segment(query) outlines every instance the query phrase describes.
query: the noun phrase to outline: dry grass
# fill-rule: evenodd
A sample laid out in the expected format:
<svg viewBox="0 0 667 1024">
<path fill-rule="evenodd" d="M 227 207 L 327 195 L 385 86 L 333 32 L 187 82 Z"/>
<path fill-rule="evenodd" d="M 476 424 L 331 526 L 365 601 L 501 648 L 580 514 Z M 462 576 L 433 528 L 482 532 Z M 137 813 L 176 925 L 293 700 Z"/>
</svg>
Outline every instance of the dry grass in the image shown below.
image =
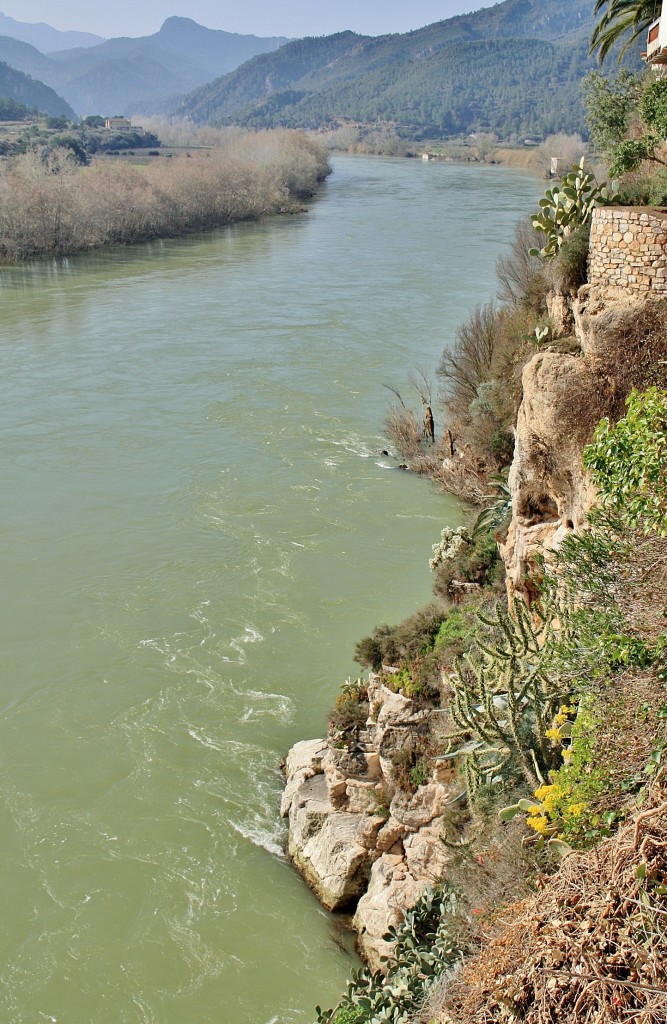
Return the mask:
<svg viewBox="0 0 667 1024">
<path fill-rule="evenodd" d="M 445 455 L 446 445 L 441 444 L 435 448 L 430 456 L 417 463 L 415 467 L 419 472 L 427 472 L 435 482 L 448 492 L 473 505 L 481 505 L 488 496 L 487 468 L 470 446 L 466 445 L 451 457 Z"/>
<path fill-rule="evenodd" d="M 667 898 L 660 890 L 667 882 L 667 792 L 664 769 L 649 791 L 646 800 L 614 838 L 605 840 L 589 853 L 567 855 L 560 872 L 545 884 L 541 892 L 507 909 L 504 925 L 489 936 L 481 951 L 468 962 L 440 994 L 440 1007 L 429 1009 L 442 1024 L 502 1024 L 521 1020 L 529 1024 L 663 1024 L 667 1018 Z"/>
<path fill-rule="evenodd" d="M 599 816 L 602 820 L 608 812 L 614 812 L 621 818 L 624 814 L 623 801 L 629 802 L 627 794 L 636 793 L 647 778 L 644 772 L 654 750 L 667 746 L 667 720 L 663 709 L 667 708 L 667 694 L 654 669 L 628 671 L 614 678 L 613 685 L 608 685 L 595 697 L 595 734 L 591 767 L 604 766 L 606 784 L 603 793 L 592 799 L 586 813 L 588 819 Z"/>
<path fill-rule="evenodd" d="M 638 306 L 634 304 L 624 308 L 615 308 L 602 318 L 596 330 L 596 342 L 587 360 L 597 380 L 600 391 L 605 397 L 608 410 L 605 414 L 616 420 L 625 414 L 625 399 L 633 387 L 643 391 L 652 385 L 663 386 L 667 377 L 667 302 L 663 300 L 650 300 Z"/>
<path fill-rule="evenodd" d="M 618 577 L 613 586 L 613 596 L 626 621 L 643 638 L 653 643 L 667 630 L 667 539 L 635 533 L 631 540 L 631 557 L 624 559 L 619 569 Z"/>
<path fill-rule="evenodd" d="M 85 169 L 76 165 L 69 151 L 59 150 L 44 154 L 33 151 L 2 164 L 0 175 L 0 261 L 12 262 L 44 254 L 67 254 L 111 244 L 121 244 L 177 235 L 301 208 L 300 200 L 311 194 L 328 169 L 325 155 L 312 140 L 298 132 L 279 131 L 237 135 L 226 146 L 169 159 L 163 158 L 140 168 L 118 161 L 98 160 Z"/>
</svg>

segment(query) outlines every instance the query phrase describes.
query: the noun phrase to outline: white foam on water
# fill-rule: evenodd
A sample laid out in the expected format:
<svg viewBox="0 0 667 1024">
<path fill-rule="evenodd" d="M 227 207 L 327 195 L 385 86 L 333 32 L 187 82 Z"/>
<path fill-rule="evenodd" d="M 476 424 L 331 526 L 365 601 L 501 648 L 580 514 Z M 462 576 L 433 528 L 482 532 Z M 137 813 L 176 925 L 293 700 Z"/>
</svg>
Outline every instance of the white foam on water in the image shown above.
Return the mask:
<svg viewBox="0 0 667 1024">
<path fill-rule="evenodd" d="M 236 690 L 237 695 L 250 702 L 243 714 L 241 720 L 246 721 L 252 718 L 270 717 L 290 722 L 293 718 L 295 709 L 294 703 L 287 695 L 251 690 Z"/>
<path fill-rule="evenodd" d="M 235 637 L 228 642 L 228 647 L 237 652 L 239 665 L 244 665 L 247 660 L 247 655 L 244 649 L 245 645 L 261 642 L 264 640 L 264 636 L 257 630 L 250 626 L 246 626 L 243 633 Z M 223 657 L 223 660 L 230 660 Z"/>
<path fill-rule="evenodd" d="M 386 442 L 381 438 L 377 439 L 378 443 L 374 445 L 371 444 L 367 435 L 363 435 L 343 434 L 342 436 L 332 437 L 318 437 L 317 441 L 337 448 L 341 448 L 345 451 L 360 458 L 367 459 L 377 456 L 381 448 L 385 447 Z"/>
<path fill-rule="evenodd" d="M 239 835 L 248 840 L 254 845 L 265 850 L 272 855 L 284 861 L 285 856 L 282 844 L 277 841 L 279 837 L 273 832 L 258 825 L 252 826 L 242 824 L 229 820 L 229 824 Z"/>
<path fill-rule="evenodd" d="M 415 513 L 411 514 L 401 513 L 395 513 L 395 518 L 402 519 L 416 519 L 439 523 L 442 523 L 442 518 L 434 515 L 427 515 Z"/>
<path fill-rule="evenodd" d="M 218 751 L 222 751 L 223 747 L 212 740 L 200 731 L 193 728 L 188 728 L 188 733 L 194 740 L 206 748 Z"/>
</svg>

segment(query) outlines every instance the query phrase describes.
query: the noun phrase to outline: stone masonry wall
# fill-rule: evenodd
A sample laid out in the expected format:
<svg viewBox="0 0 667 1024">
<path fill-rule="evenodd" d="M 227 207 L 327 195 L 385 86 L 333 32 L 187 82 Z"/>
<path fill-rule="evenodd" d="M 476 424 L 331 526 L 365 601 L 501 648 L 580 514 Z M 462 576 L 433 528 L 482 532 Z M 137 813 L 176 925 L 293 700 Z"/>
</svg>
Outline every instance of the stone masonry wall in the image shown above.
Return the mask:
<svg viewBox="0 0 667 1024">
<path fill-rule="evenodd" d="M 667 209 L 651 208 L 599 207 L 594 210 L 592 222 L 589 261 L 589 283 L 609 297 L 630 297 L 628 293 L 644 296 L 650 295 L 667 296 Z"/>
</svg>

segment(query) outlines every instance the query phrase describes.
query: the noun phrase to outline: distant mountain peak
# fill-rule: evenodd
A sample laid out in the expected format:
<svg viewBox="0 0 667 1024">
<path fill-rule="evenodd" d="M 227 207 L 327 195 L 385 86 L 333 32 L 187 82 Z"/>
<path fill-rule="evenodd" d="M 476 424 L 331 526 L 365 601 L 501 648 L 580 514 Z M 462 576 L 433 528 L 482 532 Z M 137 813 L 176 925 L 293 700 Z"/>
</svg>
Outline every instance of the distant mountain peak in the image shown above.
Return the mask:
<svg viewBox="0 0 667 1024">
<path fill-rule="evenodd" d="M 104 38 L 90 33 L 74 31 L 61 31 L 43 22 L 33 23 L 19 21 L 0 12 L 0 35 L 7 36 L 30 44 L 43 53 L 48 53 L 71 48 L 85 48 L 97 45 L 105 41 Z"/>
<path fill-rule="evenodd" d="M 251 34 L 232 33 L 221 29 L 211 29 L 204 26 L 189 17 L 179 16 L 169 16 L 163 23 L 157 35 L 162 36 L 171 36 L 177 33 L 187 33 L 191 36 L 199 35 L 203 37 L 212 35 L 224 36 L 230 39 L 239 39 L 253 40 L 261 38 Z M 286 37 L 267 37 L 284 43 L 290 40 Z"/>
<path fill-rule="evenodd" d="M 179 16 L 171 16 L 165 19 L 159 31 L 162 32 L 169 31 L 173 29 L 191 28 L 202 29 L 206 31 L 211 31 L 205 29 L 202 25 L 189 17 Z"/>
</svg>

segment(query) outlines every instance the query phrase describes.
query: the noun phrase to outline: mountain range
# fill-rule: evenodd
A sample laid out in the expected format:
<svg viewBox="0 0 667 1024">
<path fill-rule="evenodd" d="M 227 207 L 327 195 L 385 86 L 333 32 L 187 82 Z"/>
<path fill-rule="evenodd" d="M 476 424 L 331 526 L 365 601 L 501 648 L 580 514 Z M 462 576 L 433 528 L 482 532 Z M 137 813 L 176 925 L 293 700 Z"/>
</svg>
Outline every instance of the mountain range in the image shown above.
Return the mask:
<svg viewBox="0 0 667 1024">
<path fill-rule="evenodd" d="M 79 115 L 98 114 L 124 114 L 164 112 L 198 86 L 232 70 L 258 53 L 274 50 L 288 40 L 281 37 L 259 37 L 208 29 L 187 18 L 172 17 L 166 20 L 158 32 L 139 38 L 121 37 L 46 53 L 31 43 L 18 39 L 15 32 L 0 37 L 0 60 L 54 88 Z"/>
<path fill-rule="evenodd" d="M 136 38 L 123 37 L 47 52 L 13 36 L 0 36 L 0 60 L 57 91 L 78 114 L 178 113 L 196 122 L 261 127 L 283 126 L 316 129 L 350 123 L 389 125 L 414 138 L 484 131 L 494 132 L 503 139 L 542 136 L 558 131 L 583 131 L 584 121 L 580 84 L 587 70 L 596 65 L 586 52 L 593 24 L 593 0 L 505 0 L 493 6 L 435 23 L 407 33 L 370 37 L 349 31 L 291 41 L 281 37 L 244 36 L 206 28 L 187 18 L 171 17 L 152 35 Z M 49 27 L 23 25 L 24 35 Z M 638 45 L 629 62 L 639 67 Z M 0 26 L 11 20 L 0 16 Z"/>
<path fill-rule="evenodd" d="M 21 22 L 0 12 L 0 35 L 6 35 L 30 44 L 45 53 L 76 47 L 83 47 L 96 45 L 104 41 L 103 37 L 84 32 L 72 31 L 60 31 L 45 23 L 33 23 Z"/>
<path fill-rule="evenodd" d="M 586 51 L 593 24 L 593 0 L 505 0 L 495 6 L 452 18 L 403 34 L 370 37 L 348 32 L 290 42 L 274 53 L 259 55 L 230 73 L 198 89 L 181 104 L 179 112 L 195 121 L 239 124 L 254 127 L 284 126 L 318 128 L 349 122 L 391 122 L 413 136 L 491 130 L 503 137 L 583 130 L 584 116 L 580 94 L 581 77 L 595 64 Z"/>
</svg>

